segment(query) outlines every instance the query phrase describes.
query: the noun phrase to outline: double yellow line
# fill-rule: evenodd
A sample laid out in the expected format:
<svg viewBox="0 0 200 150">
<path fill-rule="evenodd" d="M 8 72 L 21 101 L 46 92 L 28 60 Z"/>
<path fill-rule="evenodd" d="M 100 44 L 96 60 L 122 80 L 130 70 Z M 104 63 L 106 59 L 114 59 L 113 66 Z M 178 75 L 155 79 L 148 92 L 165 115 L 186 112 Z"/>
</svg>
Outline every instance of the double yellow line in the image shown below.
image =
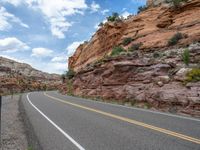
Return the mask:
<svg viewBox="0 0 200 150">
<path fill-rule="evenodd" d="M 195 138 L 185 135 L 175 132 L 165 129 L 154 126 L 141 122 L 131 119 L 116 115 L 99 110 L 88 107 L 81 105 L 73 103 L 66 101 L 63 100 L 55 97 L 53 97 L 45 93 L 44 94 L 44 95 L 50 98 L 63 103 L 76 107 L 83 109 L 100 114 L 106 116 L 120 120 L 126 122 L 136 125 L 146 128 L 162 133 L 172 136 L 192 142 L 198 144 L 200 144 L 200 139 Z"/>
</svg>

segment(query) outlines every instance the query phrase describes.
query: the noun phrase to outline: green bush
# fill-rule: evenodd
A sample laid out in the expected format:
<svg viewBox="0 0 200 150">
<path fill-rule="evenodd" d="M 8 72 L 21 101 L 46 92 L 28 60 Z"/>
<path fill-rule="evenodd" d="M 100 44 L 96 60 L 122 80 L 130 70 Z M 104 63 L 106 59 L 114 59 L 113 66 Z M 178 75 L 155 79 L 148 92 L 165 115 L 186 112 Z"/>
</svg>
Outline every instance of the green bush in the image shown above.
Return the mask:
<svg viewBox="0 0 200 150">
<path fill-rule="evenodd" d="M 138 7 L 138 13 L 137 11 L 138 14 L 142 12 L 143 11 L 145 11 L 148 7 L 145 5 L 143 6 Z"/>
<path fill-rule="evenodd" d="M 136 50 L 140 50 L 139 49 L 142 45 L 142 43 L 135 43 L 137 44 L 133 44 L 130 48 L 129 46 L 128 51 L 131 51 L 132 52 Z"/>
<path fill-rule="evenodd" d="M 66 73 L 66 77 L 69 79 L 71 79 L 75 76 L 75 72 L 71 69 L 69 69 Z"/>
<path fill-rule="evenodd" d="M 179 40 L 183 39 L 183 34 L 178 32 L 179 33 L 176 33 L 170 40 L 169 38 L 168 45 L 171 46 L 176 45 L 177 44 Z"/>
<path fill-rule="evenodd" d="M 115 47 L 112 49 L 111 56 L 118 56 L 121 52 L 126 51 L 120 46 L 116 46 L 118 47 Z"/>
<path fill-rule="evenodd" d="M 122 43 L 125 47 L 126 46 L 131 43 L 133 39 L 129 37 L 127 38 L 125 38 Z"/>
<path fill-rule="evenodd" d="M 198 68 L 194 68 L 186 74 L 186 81 L 189 82 L 195 82 L 200 81 L 200 69 Z"/>
<path fill-rule="evenodd" d="M 182 55 L 182 59 L 184 63 L 188 66 L 190 61 L 190 56 L 189 49 L 185 49 Z"/>
<path fill-rule="evenodd" d="M 115 12 L 111 14 L 113 15 L 108 17 L 107 16 L 107 21 L 113 22 L 119 20 L 120 20 L 119 14 Z"/>
</svg>

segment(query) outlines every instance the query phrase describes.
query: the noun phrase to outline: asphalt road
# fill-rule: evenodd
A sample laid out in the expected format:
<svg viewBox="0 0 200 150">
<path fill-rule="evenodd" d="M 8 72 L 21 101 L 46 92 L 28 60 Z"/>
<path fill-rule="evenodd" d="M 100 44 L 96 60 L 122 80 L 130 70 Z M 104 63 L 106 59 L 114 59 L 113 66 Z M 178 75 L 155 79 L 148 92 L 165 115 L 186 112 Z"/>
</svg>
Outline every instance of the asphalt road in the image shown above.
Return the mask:
<svg viewBox="0 0 200 150">
<path fill-rule="evenodd" d="M 200 150 L 200 120 L 198 119 L 173 115 L 165 113 L 154 112 L 152 111 L 109 104 L 68 96 L 61 95 L 56 92 L 33 92 L 23 96 L 23 102 L 26 112 L 40 143 L 44 150 L 101 150 Z"/>
</svg>

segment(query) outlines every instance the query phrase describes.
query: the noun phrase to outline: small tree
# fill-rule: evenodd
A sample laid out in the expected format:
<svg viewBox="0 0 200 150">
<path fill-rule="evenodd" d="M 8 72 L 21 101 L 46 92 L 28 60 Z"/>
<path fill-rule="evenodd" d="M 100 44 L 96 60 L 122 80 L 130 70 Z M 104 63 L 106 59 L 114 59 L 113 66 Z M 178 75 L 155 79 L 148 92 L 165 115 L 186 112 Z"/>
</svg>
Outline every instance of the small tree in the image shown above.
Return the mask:
<svg viewBox="0 0 200 150">
<path fill-rule="evenodd" d="M 185 65 L 187 65 L 188 67 L 190 60 L 190 56 L 189 49 L 185 49 L 182 55 L 183 63 L 184 61 Z"/>
<path fill-rule="evenodd" d="M 112 16 L 107 17 L 107 21 L 113 22 L 119 20 L 120 18 L 118 13 L 114 12 L 113 11 Z"/>
</svg>

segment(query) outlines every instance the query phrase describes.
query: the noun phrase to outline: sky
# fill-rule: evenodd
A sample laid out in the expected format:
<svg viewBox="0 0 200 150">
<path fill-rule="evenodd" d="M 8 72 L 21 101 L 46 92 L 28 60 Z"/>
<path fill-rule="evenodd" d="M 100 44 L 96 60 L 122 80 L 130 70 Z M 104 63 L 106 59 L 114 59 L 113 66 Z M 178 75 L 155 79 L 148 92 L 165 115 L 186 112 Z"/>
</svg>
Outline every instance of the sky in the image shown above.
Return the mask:
<svg viewBox="0 0 200 150">
<path fill-rule="evenodd" d="M 85 41 L 89 41 L 92 36 L 98 28 L 98 23 L 105 21 L 107 16 L 111 15 L 113 12 L 117 12 L 122 16 L 126 17 L 130 14 L 136 14 L 139 6 L 142 6 L 146 4 L 146 0 L 0 0 L 0 56 L 12 59 L 21 62 L 30 64 L 33 67 L 44 72 L 61 74 L 68 70 L 67 62 L 69 57 L 72 56 L 78 46 Z"/>
</svg>

